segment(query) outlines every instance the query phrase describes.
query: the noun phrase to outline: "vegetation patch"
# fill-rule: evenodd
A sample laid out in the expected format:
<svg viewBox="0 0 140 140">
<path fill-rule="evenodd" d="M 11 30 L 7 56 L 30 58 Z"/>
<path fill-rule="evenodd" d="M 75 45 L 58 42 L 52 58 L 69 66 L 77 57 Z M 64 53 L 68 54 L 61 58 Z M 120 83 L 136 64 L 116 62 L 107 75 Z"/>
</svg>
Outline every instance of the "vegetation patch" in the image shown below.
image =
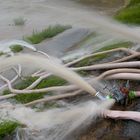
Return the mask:
<svg viewBox="0 0 140 140">
<path fill-rule="evenodd" d="M 39 85 L 36 86 L 36 89 L 44 88 L 48 87 L 57 86 L 61 86 L 66 84 L 67 82 L 67 81 L 63 79 L 56 76 L 52 76 L 54 75 L 50 76 L 40 82 Z"/>
<path fill-rule="evenodd" d="M 15 96 L 14 99 L 17 99 L 15 100 L 23 104 L 25 104 L 31 102 L 35 100 L 40 99 L 44 97 L 44 94 L 43 93 L 39 93 L 35 94 L 37 93 L 33 94 L 35 93 L 32 93 L 28 94 L 20 94 Z"/>
<path fill-rule="evenodd" d="M 77 71 L 78 74 L 82 76 L 88 76 L 90 74 L 89 71 L 79 70 L 81 71 Z"/>
<path fill-rule="evenodd" d="M 84 59 L 77 63 L 75 66 L 78 67 L 86 66 L 94 64 L 95 62 L 103 60 L 103 59 L 108 57 L 108 55 L 106 54 L 101 54 L 87 58 Z M 80 73 L 83 74 L 83 72 Z"/>
<path fill-rule="evenodd" d="M 7 120 L 0 120 L 0 138 L 2 139 L 4 136 L 9 135 L 13 132 L 14 132 L 16 128 L 20 126 L 20 125 L 17 121 Z"/>
<path fill-rule="evenodd" d="M 122 22 L 129 24 L 140 24 L 140 0 L 130 0 L 129 4 L 124 8 L 119 11 L 118 12 L 115 16 L 116 19 Z"/>
<path fill-rule="evenodd" d="M 4 55 L 5 53 L 1 51 L 0 54 L 0 56 Z"/>
<path fill-rule="evenodd" d="M 20 45 L 14 45 L 10 46 L 11 51 L 15 53 L 21 52 L 23 49 L 24 48 Z"/>
<path fill-rule="evenodd" d="M 26 20 L 24 18 L 20 17 L 16 18 L 14 20 L 14 25 L 17 26 L 21 26 L 25 25 Z"/>
<path fill-rule="evenodd" d="M 133 6 L 139 4 L 140 4 L 140 0 L 128 0 L 130 1 L 128 5 L 126 6 L 128 7 Z"/>
<path fill-rule="evenodd" d="M 132 47 L 132 43 L 130 42 L 121 42 L 119 43 L 108 45 L 98 50 L 97 52 L 100 52 L 109 50 L 119 48 L 128 48 Z"/>
<path fill-rule="evenodd" d="M 34 89 L 39 89 L 49 87 L 55 86 L 59 86 L 63 85 L 67 83 L 67 81 L 56 76 L 49 76 L 49 77 L 41 81 Z M 23 104 L 28 103 L 35 100 L 43 98 L 45 93 L 34 93 L 26 94 L 22 93 L 24 94 L 19 94 L 14 97 L 13 98 L 17 101 Z M 26 78 L 14 86 L 14 88 L 19 89 L 21 90 L 26 88 L 34 82 L 37 78 L 38 77 L 26 77 Z M 12 93 L 8 90 L 6 90 L 2 92 L 4 93 L 2 94 L 6 95 Z M 49 92 L 48 94 L 50 95 Z"/>
<path fill-rule="evenodd" d="M 33 44 L 37 44 L 48 38 L 51 38 L 59 34 L 60 33 L 64 32 L 66 30 L 71 28 L 71 26 L 56 25 L 54 26 L 50 26 L 46 29 L 42 30 L 41 32 L 33 31 L 32 35 L 27 37 L 24 37 L 24 41 L 25 40 Z"/>
</svg>

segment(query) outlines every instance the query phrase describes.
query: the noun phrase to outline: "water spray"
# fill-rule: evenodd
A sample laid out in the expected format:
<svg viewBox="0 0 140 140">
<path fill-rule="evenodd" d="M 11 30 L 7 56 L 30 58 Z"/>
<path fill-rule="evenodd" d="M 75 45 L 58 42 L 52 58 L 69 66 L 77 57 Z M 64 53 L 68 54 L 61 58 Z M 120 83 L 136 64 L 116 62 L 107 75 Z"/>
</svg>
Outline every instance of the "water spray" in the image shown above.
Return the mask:
<svg viewBox="0 0 140 140">
<path fill-rule="evenodd" d="M 108 99 L 114 99 L 116 103 L 122 104 L 121 105 L 125 103 L 125 101 L 128 96 L 130 87 L 129 82 L 129 80 L 127 80 L 127 82 L 121 86 L 119 87 L 118 87 L 115 85 L 112 86 L 114 87 L 110 89 L 106 86 L 105 85 L 104 90 L 107 89 L 111 92 L 109 93 L 111 94 L 104 96 L 98 91 L 95 95 L 96 97 L 103 101 L 107 100 Z"/>
</svg>

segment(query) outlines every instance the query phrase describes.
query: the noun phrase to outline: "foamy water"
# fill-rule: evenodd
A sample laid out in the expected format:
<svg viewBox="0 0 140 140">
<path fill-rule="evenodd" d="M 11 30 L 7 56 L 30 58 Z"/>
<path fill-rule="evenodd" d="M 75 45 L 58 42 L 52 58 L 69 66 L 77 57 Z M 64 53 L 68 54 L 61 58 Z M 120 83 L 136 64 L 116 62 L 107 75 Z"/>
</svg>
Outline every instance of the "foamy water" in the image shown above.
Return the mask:
<svg viewBox="0 0 140 140">
<path fill-rule="evenodd" d="M 21 55 L 19 56 L 14 56 L 6 59 L 0 62 L 1 68 L 0 70 L 2 70 L 13 65 L 19 64 L 21 63 L 25 65 L 28 65 L 28 67 L 41 68 L 48 71 L 48 72 L 53 73 L 53 74 L 63 78 L 71 83 L 75 84 L 76 85 L 80 88 L 84 90 L 85 91 L 89 92 L 90 94 L 95 95 L 96 91 L 96 90 L 91 87 L 84 79 L 74 72 L 60 64 L 55 62 L 50 59 L 47 59 L 39 56 L 29 55 Z"/>
<path fill-rule="evenodd" d="M 103 110 L 108 109 L 111 107 L 114 102 L 113 100 L 103 101 L 105 102 L 97 101 L 88 101 L 83 103 L 71 105 L 62 108 L 56 109 L 47 110 L 43 112 L 37 112 L 31 108 L 27 108 L 21 105 L 17 105 L 13 107 L 15 108 L 9 108 L 11 107 L 5 108 L 0 110 L 0 115 L 4 117 L 5 118 L 15 119 L 24 124 L 28 127 L 26 128 L 17 130 L 17 134 L 16 139 L 19 140 L 31 139 L 38 140 L 45 140 L 43 139 L 52 140 L 64 140 L 76 131 L 80 131 L 91 124 L 91 122 L 94 122 L 96 117 L 101 115 L 99 114 L 101 114 Z M 7 103 L 8 107 L 9 105 L 11 104 Z"/>
</svg>

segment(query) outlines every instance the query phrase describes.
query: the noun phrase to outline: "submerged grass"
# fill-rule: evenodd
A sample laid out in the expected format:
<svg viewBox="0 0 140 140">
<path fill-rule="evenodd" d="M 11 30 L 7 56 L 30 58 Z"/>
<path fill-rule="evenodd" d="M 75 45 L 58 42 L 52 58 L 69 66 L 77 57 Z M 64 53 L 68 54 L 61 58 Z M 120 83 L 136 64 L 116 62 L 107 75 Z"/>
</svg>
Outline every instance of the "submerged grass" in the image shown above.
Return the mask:
<svg viewBox="0 0 140 140">
<path fill-rule="evenodd" d="M 21 26 L 25 25 L 26 20 L 22 17 L 17 17 L 19 18 L 15 18 L 14 21 L 14 25 L 17 26 Z"/>
<path fill-rule="evenodd" d="M 31 36 L 25 37 L 24 36 L 24 40 L 25 40 L 33 44 L 37 44 L 48 38 L 51 38 L 59 34 L 60 33 L 64 32 L 66 30 L 71 28 L 71 26 L 56 25 L 54 26 L 50 26 L 46 29 L 42 30 L 41 32 L 33 31 L 33 34 Z"/>
<path fill-rule="evenodd" d="M 87 58 L 86 58 L 77 63 L 75 66 L 78 67 L 86 66 L 91 65 L 98 61 L 100 61 L 109 56 L 106 54 L 101 54 L 99 55 L 94 56 Z"/>
<path fill-rule="evenodd" d="M 45 87 L 59 86 L 63 85 L 67 83 L 68 82 L 56 76 L 53 76 L 53 75 L 41 81 L 35 88 L 36 89 L 47 88 Z M 45 93 L 31 93 L 29 94 L 20 94 L 15 96 L 14 99 L 19 102 L 23 104 L 39 99 L 43 98 Z M 19 83 L 14 86 L 14 88 L 22 90 L 23 89 L 24 89 L 33 83 L 37 78 L 38 77 L 27 77 Z M 8 90 L 5 90 L 3 93 L 4 95 L 12 93 Z M 48 94 L 50 95 L 49 92 Z"/>
<path fill-rule="evenodd" d="M 79 62 L 75 65 L 73 66 L 78 67 L 86 66 L 91 65 L 92 65 L 98 62 L 102 61 L 102 60 L 107 58 L 111 56 L 108 54 L 98 54 L 98 55 L 87 58 L 84 59 Z M 121 43 L 117 43 L 109 45 L 108 45 L 98 50 L 97 52 L 100 52 L 109 50 L 117 48 L 123 48 L 121 47 L 125 48 L 129 48 L 133 45 L 132 44 L 131 42 L 119 42 Z M 88 71 L 78 71 L 79 74 L 83 76 L 86 76 L 90 74 Z"/>
<path fill-rule="evenodd" d="M 11 51 L 15 53 L 21 52 L 23 49 L 24 48 L 20 45 L 14 45 L 10 46 Z"/>
<path fill-rule="evenodd" d="M 129 4 L 124 8 L 119 11 L 118 12 L 115 16 L 115 20 L 116 19 L 122 22 L 129 24 L 138 24 L 139 26 L 140 22 L 140 0 L 130 0 Z"/>
<path fill-rule="evenodd" d="M 98 50 L 97 52 L 100 52 L 109 50 L 119 48 L 128 48 L 132 47 L 132 43 L 130 42 L 119 42 L 121 43 L 117 43 L 109 45 L 108 45 Z"/>
</svg>

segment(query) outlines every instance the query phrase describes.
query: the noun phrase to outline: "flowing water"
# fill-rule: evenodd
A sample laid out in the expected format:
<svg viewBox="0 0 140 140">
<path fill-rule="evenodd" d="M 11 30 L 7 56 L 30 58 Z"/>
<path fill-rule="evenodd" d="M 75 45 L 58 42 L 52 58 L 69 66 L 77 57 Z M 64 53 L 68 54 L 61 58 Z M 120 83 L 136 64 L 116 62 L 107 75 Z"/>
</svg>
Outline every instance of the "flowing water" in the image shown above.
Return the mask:
<svg viewBox="0 0 140 140">
<path fill-rule="evenodd" d="M 2 52 L 7 53 L 11 51 L 10 48 L 10 46 L 16 45 L 20 45 L 24 47 L 26 47 L 34 51 L 36 51 L 36 48 L 32 45 L 22 40 L 2 40 L 4 41 L 0 41 L 0 52 Z"/>
<path fill-rule="evenodd" d="M 23 35 L 21 35 L 21 31 L 28 31 L 25 33 L 29 34 L 28 30 L 31 32 L 33 28 L 38 28 L 41 23 L 41 28 L 46 26 L 46 23 L 51 24 L 57 23 L 70 24 L 74 26 L 83 27 L 87 27 L 100 33 L 110 37 L 110 40 L 104 39 L 102 43 L 97 41 L 97 44 L 95 43 L 96 48 L 104 46 L 105 43 L 114 41 L 114 38 L 124 40 L 140 43 L 140 33 L 138 28 L 126 26 L 116 22 L 107 17 L 102 17 L 92 10 L 87 11 L 87 7 L 83 7 L 83 9 L 79 6 L 73 7 L 74 3 L 72 2 L 65 3 L 65 0 L 54 0 L 50 1 L 46 0 L 38 1 L 31 1 L 30 4 L 26 4 L 30 1 L 24 1 L 22 5 L 18 0 L 14 0 L 15 5 L 13 7 L 8 0 L 5 1 L 0 1 L 2 2 L 1 6 L 3 6 L 0 11 L 7 9 L 7 5 L 11 16 L 15 17 L 19 16 L 18 11 L 22 16 L 29 15 L 25 18 L 31 19 L 29 23 L 24 27 L 18 28 L 10 26 L 7 28 L 12 28 L 12 32 L 10 34 L 8 38 L 18 37 Z M 101 114 L 104 109 L 108 109 L 113 103 L 111 99 L 110 101 L 102 102 L 89 101 L 84 103 L 70 104 L 62 108 L 49 110 L 46 110 L 42 112 L 37 112 L 31 108 L 27 108 L 21 105 L 17 105 L 13 108 L 11 104 L 7 103 L 12 107 L 7 107 L 0 110 L 1 117 L 8 118 L 12 118 L 17 120 L 26 125 L 27 127 L 23 129 L 18 129 L 16 135 L 15 140 L 64 140 L 68 139 L 73 140 L 75 139 L 75 133 L 79 133 L 80 130 L 85 128 L 86 126 L 95 121 L 95 117 Z M 50 72 L 65 79 L 71 83 L 77 85 L 81 89 L 93 95 L 96 93 L 96 90 L 79 76 L 65 67 L 51 60 L 51 57 L 48 59 L 41 57 L 30 55 L 23 55 L 19 56 L 14 56 L 6 59 L 0 62 L 0 71 L 2 71 L 6 68 L 21 63 L 30 67 L 34 67 L 33 69 L 37 68 L 41 68 Z M 33 46 L 21 41 L 12 41 L 8 44 L 1 42 L 0 49 L 3 50 L 3 45 L 6 44 L 6 51 L 9 51 L 9 45 L 18 44 L 36 50 Z M 1 20 L 5 20 L 0 24 L 2 25 L 0 28 L 3 31 L 2 27 L 6 27 L 5 22 L 10 22 L 8 14 L 7 16 L 3 16 Z M 13 30 L 15 29 L 20 31 L 20 36 L 17 31 L 13 37 Z M 6 38 L 7 34 L 4 30 L 2 38 Z M 39 16 L 41 20 L 39 24 L 37 20 L 36 16 Z M 4 102 L 5 103 L 1 102 L 1 106 L 3 104 L 8 105 Z M 13 10 L 16 9 L 16 11 Z"/>
<path fill-rule="evenodd" d="M 0 110 L 1 114 L 1 118 L 9 118 L 7 117 L 13 118 L 26 125 L 29 128 L 23 129 L 21 129 L 17 130 L 17 134 L 15 139 L 20 140 L 32 139 L 35 140 L 43 140 L 47 138 L 47 140 L 65 140 L 66 138 L 71 136 L 69 135 L 78 129 L 79 132 L 79 126 L 85 127 L 91 123 L 93 118 L 103 111 L 103 109 L 107 109 L 112 105 L 114 101 L 113 100 L 109 100 L 101 103 L 101 101 L 99 102 L 92 101 L 79 104 L 75 105 L 70 105 L 64 108 L 58 109 L 53 109 L 49 111 L 48 110 L 43 112 L 36 112 L 32 109 L 24 107 L 19 105 L 15 105 L 14 108 L 9 103 L 7 104 L 2 103 L 0 107 L 5 106 L 4 109 Z M 1 68 L 1 70 L 6 68 L 20 63 L 21 64 L 28 65 L 32 67 L 39 67 L 65 79 L 74 84 L 78 86 L 82 89 L 88 92 L 93 95 L 96 93 L 96 90 L 94 89 L 86 82 L 79 76 L 75 73 L 71 71 L 67 68 L 58 63 L 46 58 L 29 55 L 21 55 L 19 56 L 13 56 L 4 60 L 0 62 Z M 33 64 L 34 62 L 34 65 L 30 65 Z"/>
<path fill-rule="evenodd" d="M 28 128 L 18 129 L 17 132 L 15 139 L 16 140 L 27 140 L 31 139 L 32 140 L 46 140 L 44 139 L 51 140 L 58 140 L 75 139 L 79 132 L 88 126 L 93 122 L 95 121 L 97 116 L 99 115 L 100 116 L 103 110 L 111 107 L 113 103 L 113 99 L 108 101 L 103 101 L 105 102 L 97 101 L 90 101 L 78 104 L 71 105 L 61 108 L 57 109 L 47 110 L 43 112 L 36 112 L 32 109 L 19 105 L 14 106 L 14 108 L 10 107 L 10 105 L 9 103 L 5 103 L 4 105 L 9 107 L 9 108 L 4 109 L 6 108 L 0 110 L 0 115 L 4 117 L 5 118 L 13 118 L 26 125 L 27 127 Z"/>
</svg>

